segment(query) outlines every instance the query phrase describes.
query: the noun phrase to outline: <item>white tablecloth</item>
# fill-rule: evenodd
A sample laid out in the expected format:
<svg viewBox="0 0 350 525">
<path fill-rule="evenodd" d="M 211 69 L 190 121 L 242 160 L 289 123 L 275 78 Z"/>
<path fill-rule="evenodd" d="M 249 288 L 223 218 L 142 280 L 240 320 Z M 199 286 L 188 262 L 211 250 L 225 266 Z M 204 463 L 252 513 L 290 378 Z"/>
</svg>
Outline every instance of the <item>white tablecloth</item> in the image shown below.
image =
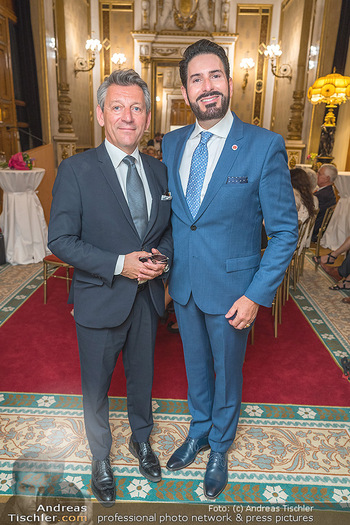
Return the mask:
<svg viewBox="0 0 350 525">
<path fill-rule="evenodd" d="M 4 233 L 6 260 L 13 265 L 35 263 L 40 262 L 49 252 L 47 248 L 47 227 L 42 207 L 38 197 L 35 191 L 44 176 L 45 170 L 41 168 L 34 168 L 33 170 L 23 171 L 6 169 L 0 171 L 0 185 L 4 192 L 3 205 L 3 212 L 0 219 L 0 225 Z"/>
<path fill-rule="evenodd" d="M 333 214 L 327 229 L 321 240 L 321 245 L 326 248 L 333 250 L 337 249 L 345 240 L 346 238 L 350 236 L 350 172 L 339 172 L 335 184 L 340 196 Z"/>
</svg>

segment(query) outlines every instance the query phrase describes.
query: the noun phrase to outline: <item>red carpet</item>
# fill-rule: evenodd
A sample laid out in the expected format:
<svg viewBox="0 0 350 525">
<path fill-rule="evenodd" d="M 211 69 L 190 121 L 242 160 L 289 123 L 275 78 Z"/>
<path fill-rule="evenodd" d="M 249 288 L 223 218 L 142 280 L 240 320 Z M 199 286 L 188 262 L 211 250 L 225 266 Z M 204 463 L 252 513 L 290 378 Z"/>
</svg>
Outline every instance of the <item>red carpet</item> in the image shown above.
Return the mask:
<svg viewBox="0 0 350 525">
<path fill-rule="evenodd" d="M 282 311 L 282 324 L 279 328 L 279 338 L 273 338 L 273 319 L 269 309 L 261 308 L 256 324 L 254 345 L 248 344 L 244 373 L 243 401 L 253 403 L 299 404 L 307 405 L 348 406 L 350 391 L 350 383 L 342 378 L 342 372 L 300 312 L 291 298 Z M 1 365 L 0 378 L 2 391 L 45 393 L 80 394 L 80 371 L 74 321 L 70 313 L 71 307 L 65 303 L 67 298 L 64 282 L 50 278 L 48 285 L 48 303 L 44 306 L 42 288 L 36 291 L 33 295 L 1 328 Z M 168 333 L 164 326 L 160 326 L 157 339 L 155 365 L 154 397 L 163 398 L 185 399 L 187 387 L 180 336 Z M 125 396 L 125 381 L 120 358 L 112 382 L 110 395 Z"/>
</svg>

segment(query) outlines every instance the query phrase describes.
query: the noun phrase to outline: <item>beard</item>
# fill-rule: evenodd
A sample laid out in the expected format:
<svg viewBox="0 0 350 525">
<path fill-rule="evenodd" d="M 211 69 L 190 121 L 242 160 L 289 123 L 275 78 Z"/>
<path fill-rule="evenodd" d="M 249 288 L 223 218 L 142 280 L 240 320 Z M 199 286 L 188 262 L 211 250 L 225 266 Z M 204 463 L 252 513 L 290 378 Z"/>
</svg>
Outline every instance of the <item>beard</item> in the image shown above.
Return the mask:
<svg viewBox="0 0 350 525">
<path fill-rule="evenodd" d="M 198 121 L 220 120 L 225 116 L 229 107 L 230 99 L 222 93 L 217 91 L 212 91 L 214 92 L 205 93 L 199 96 L 196 100 L 196 102 L 192 102 L 188 99 L 191 108 L 194 114 Z M 217 95 L 221 97 L 221 105 L 217 108 L 217 102 L 212 103 L 207 105 L 205 111 L 201 110 L 199 106 L 198 101 L 209 96 L 214 96 L 212 95 Z"/>
</svg>

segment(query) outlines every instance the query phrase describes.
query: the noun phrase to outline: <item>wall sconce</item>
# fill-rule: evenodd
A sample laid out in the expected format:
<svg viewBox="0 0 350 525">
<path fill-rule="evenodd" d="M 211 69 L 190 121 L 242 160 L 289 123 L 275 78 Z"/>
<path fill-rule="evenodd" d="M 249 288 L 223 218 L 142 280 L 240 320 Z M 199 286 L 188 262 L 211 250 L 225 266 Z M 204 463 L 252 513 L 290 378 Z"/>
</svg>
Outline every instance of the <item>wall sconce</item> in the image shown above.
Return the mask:
<svg viewBox="0 0 350 525">
<path fill-rule="evenodd" d="M 273 43 L 267 46 L 265 44 L 261 44 L 258 50 L 260 54 L 264 54 L 266 58 L 268 58 L 271 62 L 271 71 L 274 76 L 278 78 L 287 78 L 291 83 L 292 77 L 291 72 L 292 70 L 290 64 L 284 64 L 279 67 L 277 67 L 276 63 L 278 58 L 282 55 L 282 50 L 278 44 Z"/>
<path fill-rule="evenodd" d="M 124 64 L 126 61 L 126 56 L 122 53 L 114 53 L 112 57 L 111 56 L 111 61 L 116 65 L 118 66 L 118 69 L 120 69 L 122 64 Z"/>
<path fill-rule="evenodd" d="M 240 63 L 240 68 L 245 70 L 245 72 L 242 83 L 242 90 L 244 94 L 248 82 L 249 72 L 249 70 L 254 68 L 255 67 L 255 63 L 253 59 L 251 58 L 243 58 Z"/>
<path fill-rule="evenodd" d="M 76 59 L 74 72 L 76 77 L 79 72 L 87 72 L 92 70 L 95 64 L 96 50 L 98 53 L 102 49 L 102 45 L 98 39 L 87 39 L 85 47 L 88 52 L 91 52 L 91 56 L 89 60 L 79 57 Z"/>
<path fill-rule="evenodd" d="M 319 47 L 311 44 L 309 52 L 309 57 L 308 66 L 309 70 L 311 70 L 315 68 L 317 64 L 317 58 L 319 51 Z"/>
</svg>

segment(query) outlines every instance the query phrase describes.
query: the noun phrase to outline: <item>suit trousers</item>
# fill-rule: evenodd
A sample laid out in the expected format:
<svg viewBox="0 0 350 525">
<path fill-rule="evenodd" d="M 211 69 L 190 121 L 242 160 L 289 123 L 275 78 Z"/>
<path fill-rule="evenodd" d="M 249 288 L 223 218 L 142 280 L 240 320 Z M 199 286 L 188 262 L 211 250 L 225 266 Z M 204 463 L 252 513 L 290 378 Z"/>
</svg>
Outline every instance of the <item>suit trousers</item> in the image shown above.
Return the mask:
<svg viewBox="0 0 350 525">
<path fill-rule="evenodd" d="M 226 452 L 234 440 L 236 432 L 240 411 L 242 392 L 242 370 L 249 329 L 237 330 L 230 325 L 224 315 L 213 315 L 207 314 L 200 310 L 191 295 L 188 303 L 184 306 L 174 302 L 176 316 L 183 344 L 185 361 L 188 383 L 188 404 L 192 419 L 189 432 L 190 438 L 198 438 L 208 435 L 211 449 L 216 452 Z"/>
<path fill-rule="evenodd" d="M 127 401 L 128 417 L 134 440 L 141 442 L 147 441 L 153 427 L 152 404 L 152 391 L 154 360 L 154 349 L 158 319 L 158 315 L 155 310 L 151 299 L 148 286 L 137 294 L 131 311 L 127 319 L 120 326 L 100 329 L 90 328 L 76 324 L 81 370 L 84 416 L 85 427 L 90 449 L 95 460 L 102 460 L 109 455 L 112 443 L 112 437 L 109 422 L 109 408 L 108 393 L 113 372 L 119 355 L 122 350 L 123 362 L 127 386 Z"/>
</svg>

